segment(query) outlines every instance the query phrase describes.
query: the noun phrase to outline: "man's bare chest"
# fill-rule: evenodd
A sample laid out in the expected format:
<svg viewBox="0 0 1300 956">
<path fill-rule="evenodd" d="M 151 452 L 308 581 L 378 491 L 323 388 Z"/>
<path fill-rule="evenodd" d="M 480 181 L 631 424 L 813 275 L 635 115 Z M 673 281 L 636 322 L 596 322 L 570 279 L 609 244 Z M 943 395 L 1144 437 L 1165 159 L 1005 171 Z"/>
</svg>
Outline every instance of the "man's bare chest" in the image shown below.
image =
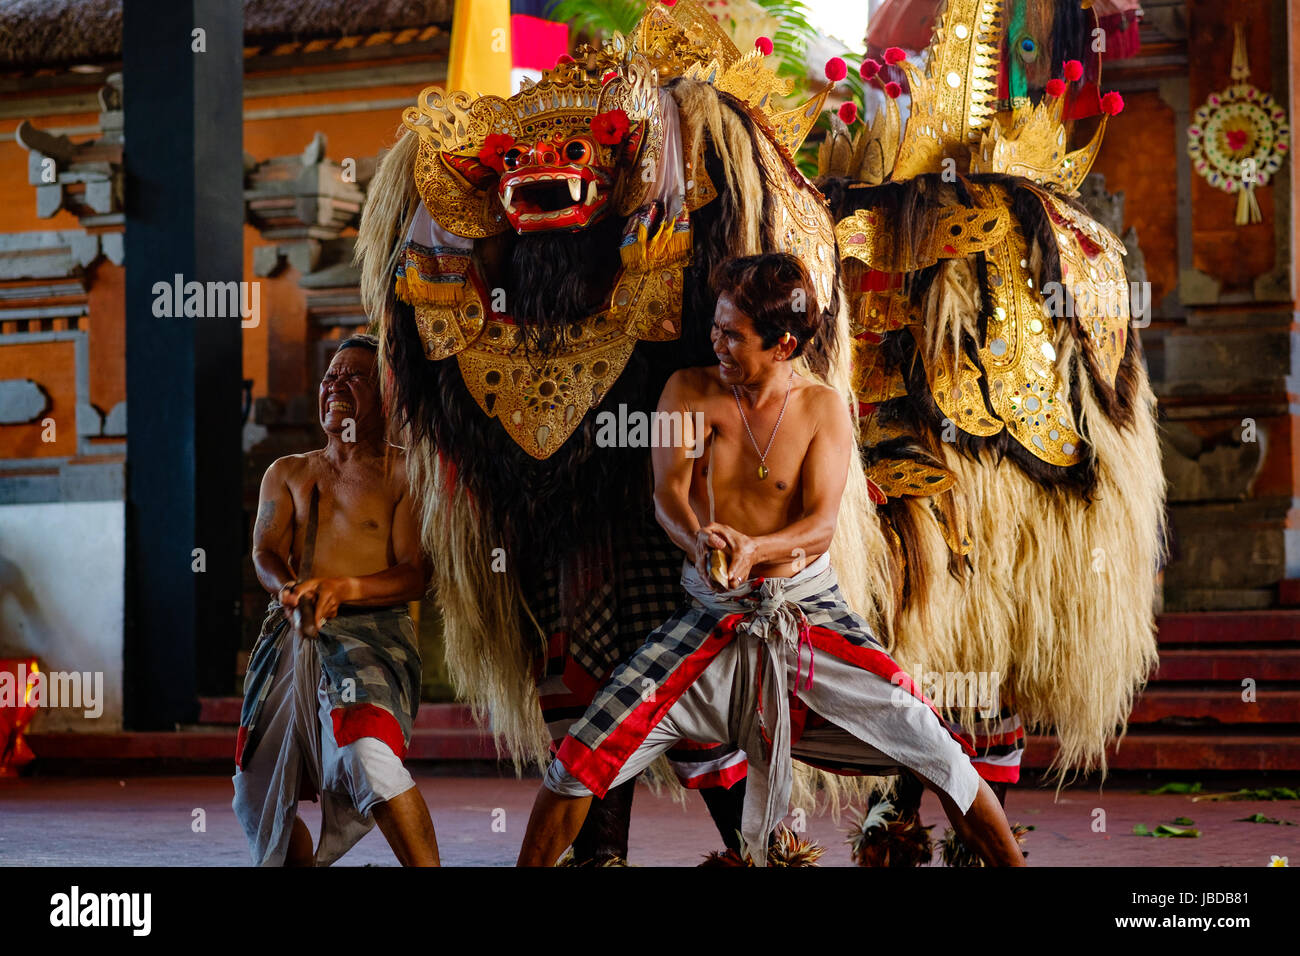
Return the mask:
<svg viewBox="0 0 1300 956">
<path fill-rule="evenodd" d="M 306 474 L 298 485 L 292 489 L 295 507 L 295 525 L 301 531 L 314 524 L 318 533 L 348 534 L 387 540 L 390 532 L 393 507 L 392 495 L 381 473 L 370 469 L 358 469 L 350 474 L 321 470 Z"/>
<path fill-rule="evenodd" d="M 801 493 L 801 476 L 810 441 L 810 428 L 798 426 L 787 418 L 772 435 L 775 416 L 747 429 L 733 406 L 729 416 L 723 408 L 710 423 L 708 447 L 696 464 L 692 478 L 692 497 L 706 496 L 711 487 L 716 502 L 726 498 L 733 506 L 743 499 L 748 507 L 783 514 L 790 505 L 799 501 Z"/>
</svg>

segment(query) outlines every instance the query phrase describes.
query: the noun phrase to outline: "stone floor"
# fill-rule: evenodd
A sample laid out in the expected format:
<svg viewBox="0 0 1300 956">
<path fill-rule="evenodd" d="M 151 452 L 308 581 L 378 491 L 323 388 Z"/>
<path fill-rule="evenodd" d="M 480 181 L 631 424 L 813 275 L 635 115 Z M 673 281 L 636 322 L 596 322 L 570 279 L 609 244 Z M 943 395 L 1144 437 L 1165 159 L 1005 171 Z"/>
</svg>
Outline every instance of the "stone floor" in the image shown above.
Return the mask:
<svg viewBox="0 0 1300 956">
<path fill-rule="evenodd" d="M 227 776 L 175 776 L 169 777 L 87 778 L 45 777 L 0 780 L 0 866 L 41 865 L 159 865 L 233 866 L 248 863 L 244 838 L 230 808 L 231 786 Z M 1057 800 L 1052 790 L 1022 787 L 1011 794 L 1009 819 L 1035 826 L 1026 843 L 1031 866 L 1261 866 L 1278 854 L 1300 866 L 1300 827 L 1236 822 L 1255 813 L 1300 823 L 1300 802 L 1195 802 L 1188 796 L 1141 794 L 1138 783 L 1118 787 L 1112 781 L 1101 794 L 1096 787 L 1066 789 Z M 503 866 L 513 864 L 538 782 L 509 776 L 445 776 L 419 769 L 415 775 L 435 819 L 444 864 L 456 866 Z M 631 837 L 633 862 L 643 865 L 692 865 L 720 842 L 700 799 L 692 794 L 685 808 L 644 788 L 637 794 Z M 808 817 L 806 834 L 826 846 L 823 865 L 851 865 L 841 825 L 823 815 Z M 376 829 L 345 857 L 339 865 L 396 865 L 382 837 Z M 1194 839 L 1157 839 L 1132 835 L 1134 824 L 1172 823 L 1177 816 L 1190 818 L 1203 835 Z M 945 825 L 937 801 L 927 793 L 923 817 L 941 834 Z M 315 804 L 305 804 L 303 814 L 314 833 L 319 820 Z M 1105 832 L 1093 832 L 1098 809 L 1105 812 Z"/>
</svg>

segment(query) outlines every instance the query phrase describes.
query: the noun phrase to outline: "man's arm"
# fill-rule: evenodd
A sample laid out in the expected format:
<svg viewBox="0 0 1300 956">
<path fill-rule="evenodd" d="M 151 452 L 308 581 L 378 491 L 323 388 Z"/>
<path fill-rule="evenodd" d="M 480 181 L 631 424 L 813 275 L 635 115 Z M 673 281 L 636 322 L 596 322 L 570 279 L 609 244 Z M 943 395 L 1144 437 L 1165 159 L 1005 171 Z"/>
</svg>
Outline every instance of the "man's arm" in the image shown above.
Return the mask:
<svg viewBox="0 0 1300 956">
<path fill-rule="evenodd" d="M 785 562 L 797 557 L 816 557 L 829 549 L 855 449 L 853 430 L 846 405 L 838 394 L 822 387 L 815 397 L 814 411 L 816 427 L 801 469 L 803 512 L 797 520 L 776 532 L 750 538 L 736 534 L 729 570 L 734 586 L 747 579 L 752 566 L 773 562 Z"/>
<path fill-rule="evenodd" d="M 655 480 L 654 502 L 657 520 L 671 539 L 701 571 L 703 578 L 708 579 L 706 562 L 708 547 L 723 548 L 727 542 L 715 534 L 702 534 L 700 523 L 691 506 L 689 496 L 694 460 L 687 451 L 700 451 L 708 437 L 708 430 L 703 434 L 696 434 L 693 404 L 698 395 L 690 383 L 691 370 L 682 370 L 673 374 L 666 384 L 658 405 L 658 412 L 662 414 L 679 413 L 682 418 L 682 447 L 652 447 L 652 462 Z"/>
<path fill-rule="evenodd" d="M 253 533 L 252 561 L 259 581 L 268 592 L 277 593 L 296 579 L 290 567 L 294 528 L 294 503 L 285 479 L 285 459 L 280 459 L 273 463 L 265 473 L 260 487 L 258 512 Z"/>
</svg>

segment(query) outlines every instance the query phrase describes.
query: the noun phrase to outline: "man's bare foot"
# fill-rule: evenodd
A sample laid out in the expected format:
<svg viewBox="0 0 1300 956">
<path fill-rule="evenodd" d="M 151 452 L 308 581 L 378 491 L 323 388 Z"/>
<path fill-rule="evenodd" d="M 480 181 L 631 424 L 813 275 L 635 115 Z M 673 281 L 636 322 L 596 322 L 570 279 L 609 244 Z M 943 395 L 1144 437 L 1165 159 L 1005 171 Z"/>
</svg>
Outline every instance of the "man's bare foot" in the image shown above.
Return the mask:
<svg viewBox="0 0 1300 956">
<path fill-rule="evenodd" d="M 402 866 L 433 867 L 440 866 L 440 861 L 434 826 L 426 804 L 418 787 L 412 787 L 390 800 L 376 805 L 372 810 L 375 819 Z"/>
</svg>

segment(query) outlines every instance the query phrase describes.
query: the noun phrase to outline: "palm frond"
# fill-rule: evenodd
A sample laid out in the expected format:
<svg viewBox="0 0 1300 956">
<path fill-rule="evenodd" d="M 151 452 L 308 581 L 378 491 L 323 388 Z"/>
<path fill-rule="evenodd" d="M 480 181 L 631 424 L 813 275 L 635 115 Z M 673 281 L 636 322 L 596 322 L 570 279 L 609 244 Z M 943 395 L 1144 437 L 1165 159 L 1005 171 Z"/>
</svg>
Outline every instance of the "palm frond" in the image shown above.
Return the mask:
<svg viewBox="0 0 1300 956">
<path fill-rule="evenodd" d="M 586 33 L 598 41 L 606 39 L 615 32 L 630 33 L 646 10 L 645 3 L 640 0 L 554 0 L 547 9 L 546 16 L 554 20 L 568 23 L 575 34 Z"/>
</svg>

